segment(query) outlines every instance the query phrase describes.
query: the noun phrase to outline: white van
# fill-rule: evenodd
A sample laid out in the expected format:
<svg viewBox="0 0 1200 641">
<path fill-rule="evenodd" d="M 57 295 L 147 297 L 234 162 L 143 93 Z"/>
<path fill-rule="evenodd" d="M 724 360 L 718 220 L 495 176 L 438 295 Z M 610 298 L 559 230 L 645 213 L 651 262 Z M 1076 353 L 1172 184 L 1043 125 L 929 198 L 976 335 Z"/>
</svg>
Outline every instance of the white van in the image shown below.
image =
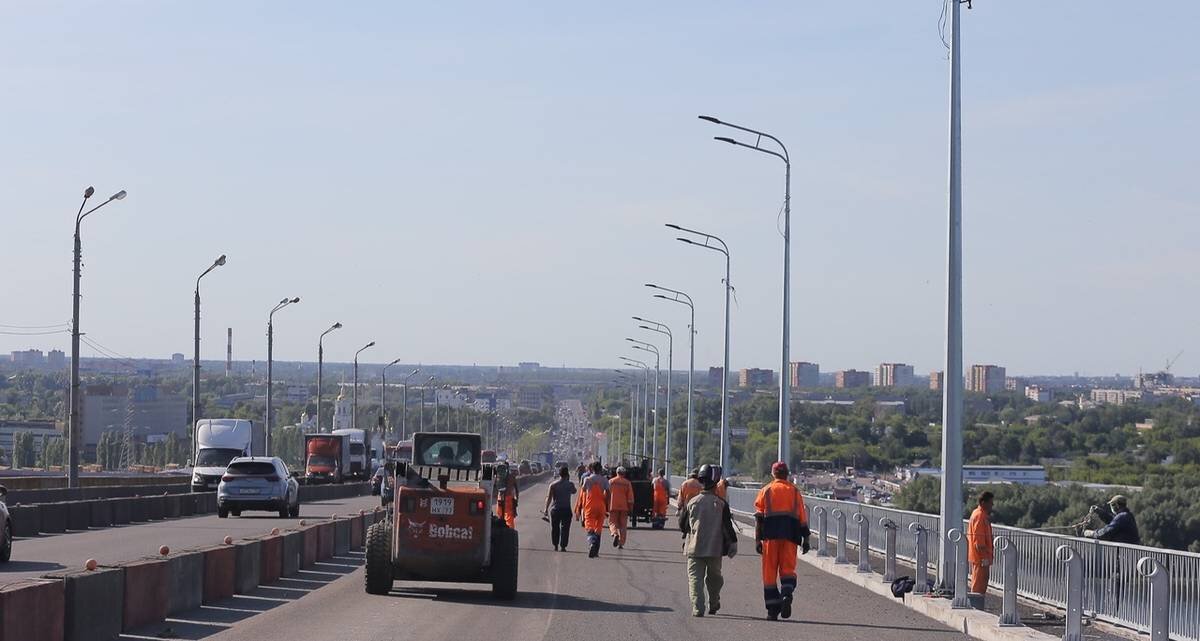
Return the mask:
<svg viewBox="0 0 1200 641">
<path fill-rule="evenodd" d="M 196 425 L 196 458 L 193 462 L 193 475 L 191 481 L 192 492 L 215 491 L 230 462 L 236 457 L 251 456 L 253 444 L 253 422 L 245 419 L 200 419 Z"/>
<path fill-rule="evenodd" d="M 370 465 L 370 454 L 367 449 L 366 442 L 366 431 L 359 429 L 337 429 L 330 434 L 343 436 L 345 441 L 349 443 L 349 466 L 344 472 L 345 476 L 366 480 L 373 472 Z"/>
</svg>

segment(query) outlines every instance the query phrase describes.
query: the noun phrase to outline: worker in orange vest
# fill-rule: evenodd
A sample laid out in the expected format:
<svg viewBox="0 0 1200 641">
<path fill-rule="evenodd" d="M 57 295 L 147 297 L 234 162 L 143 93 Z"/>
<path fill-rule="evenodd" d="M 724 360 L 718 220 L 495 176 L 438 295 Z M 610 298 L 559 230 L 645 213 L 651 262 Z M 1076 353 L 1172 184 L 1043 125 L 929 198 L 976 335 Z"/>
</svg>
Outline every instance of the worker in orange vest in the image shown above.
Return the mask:
<svg viewBox="0 0 1200 641">
<path fill-rule="evenodd" d="M 789 481 L 789 472 L 786 463 L 780 461 L 772 465 L 773 480 L 759 491 L 755 501 L 756 538 L 756 549 L 762 556 L 762 574 L 764 589 L 764 596 L 768 620 L 776 620 L 781 616 L 786 619 L 791 616 L 793 596 L 797 582 L 796 567 L 798 546 L 803 546 L 804 553 L 808 551 L 808 528 L 807 513 L 803 498 L 798 488 Z"/>
<path fill-rule="evenodd" d="M 655 527 L 662 527 L 665 523 L 669 504 L 670 488 L 670 484 L 669 480 L 666 476 L 665 469 L 659 469 L 656 477 L 653 481 L 653 513 L 652 517 Z"/>
<path fill-rule="evenodd" d="M 585 473 L 582 478 L 580 491 L 575 506 L 575 515 L 584 527 L 589 544 L 588 557 L 593 558 L 598 556 L 601 532 L 603 531 L 605 518 L 607 515 L 608 497 L 610 486 L 607 478 L 601 473 L 602 468 L 599 462 L 593 462 L 590 468 L 590 472 Z"/>
<path fill-rule="evenodd" d="M 989 491 L 983 491 L 978 498 L 978 505 L 973 511 L 969 519 L 967 536 L 968 552 L 968 560 L 971 571 L 970 593 L 986 594 L 990 575 L 990 570 L 994 557 L 994 543 L 991 522 L 994 500 L 994 494 Z"/>
<path fill-rule="evenodd" d="M 690 499 L 697 495 L 703 490 L 703 486 L 697 477 L 699 468 L 695 468 L 689 474 L 688 478 L 682 483 L 678 493 L 677 502 L 677 509 L 681 509 L 686 506 Z"/>
<path fill-rule="evenodd" d="M 634 505 L 634 497 L 632 485 L 626 477 L 627 471 L 623 465 L 617 468 L 617 476 L 609 481 L 609 517 L 610 531 L 613 541 L 613 546 L 622 550 L 627 540 L 627 530 L 629 513 Z"/>
<path fill-rule="evenodd" d="M 516 478 L 507 462 L 502 462 L 495 467 L 496 477 L 496 516 L 504 521 L 509 528 L 515 529 L 515 522 L 519 491 Z"/>
</svg>

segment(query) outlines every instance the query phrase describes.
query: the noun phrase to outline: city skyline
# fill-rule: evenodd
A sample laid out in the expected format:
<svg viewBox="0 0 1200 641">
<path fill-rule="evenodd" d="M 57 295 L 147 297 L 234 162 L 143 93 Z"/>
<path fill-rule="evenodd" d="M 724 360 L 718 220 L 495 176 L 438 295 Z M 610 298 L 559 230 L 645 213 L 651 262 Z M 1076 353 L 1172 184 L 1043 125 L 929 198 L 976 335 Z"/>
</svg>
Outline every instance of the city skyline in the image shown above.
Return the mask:
<svg viewBox="0 0 1200 641">
<path fill-rule="evenodd" d="M 0 165 L 6 200 L 0 350 L 69 348 L 68 334 L 20 335 L 63 325 L 70 315 L 70 220 L 84 186 L 95 185 L 99 197 L 127 188 L 129 195 L 83 224 L 83 330 L 89 341 L 125 356 L 189 354 L 194 277 L 223 252 L 230 262 L 204 280 L 203 360 L 223 360 L 225 328 L 233 326 L 235 358 L 265 360 L 266 313 L 282 295 L 303 299 L 275 317 L 275 354 L 279 361 L 313 360 L 319 332 L 336 320 L 346 327 L 325 342 L 329 359 L 347 362 L 356 346 L 375 339 L 380 362 L 511 363 L 528 360 L 601 368 L 616 366 L 630 314 L 654 318 L 686 334 L 684 311 L 650 299 L 641 283 L 654 282 L 686 291 L 697 300 L 696 370 L 721 362 L 721 269 L 674 243 L 663 222 L 688 223 L 726 235 L 735 287 L 731 368 L 777 367 L 780 168 L 760 159 L 732 156 L 694 116 L 706 113 L 767 128 L 791 144 L 793 160 L 793 360 L 822 363 L 822 370 L 868 369 L 890 360 L 912 364 L 918 375 L 941 368 L 944 313 L 945 61 L 933 11 L 778 5 L 770 25 L 728 7 L 682 14 L 665 7 L 639 7 L 636 23 L 595 8 L 479 8 L 465 17 L 438 7 L 372 8 L 332 15 L 304 4 L 286 21 L 228 21 L 222 7 L 119 6 L 88 13 L 71 6 L 17 7 L 3 29 L 9 94 L 0 111 L 16 127 Z M 1153 370 L 1183 349 L 1174 371 L 1190 376 L 1200 369 L 1200 348 L 1187 344 L 1198 305 L 1187 294 L 1197 257 L 1197 192 L 1187 167 L 1200 128 L 1177 126 L 1196 110 L 1195 76 L 1185 44 L 1199 9 L 1172 5 L 1169 20 L 1125 13 L 1115 1 L 1079 8 L 1010 1 L 964 11 L 965 362 L 1003 364 L 1014 374 L 1126 374 Z M 714 40 L 724 43 L 719 59 L 707 51 Z"/>
</svg>

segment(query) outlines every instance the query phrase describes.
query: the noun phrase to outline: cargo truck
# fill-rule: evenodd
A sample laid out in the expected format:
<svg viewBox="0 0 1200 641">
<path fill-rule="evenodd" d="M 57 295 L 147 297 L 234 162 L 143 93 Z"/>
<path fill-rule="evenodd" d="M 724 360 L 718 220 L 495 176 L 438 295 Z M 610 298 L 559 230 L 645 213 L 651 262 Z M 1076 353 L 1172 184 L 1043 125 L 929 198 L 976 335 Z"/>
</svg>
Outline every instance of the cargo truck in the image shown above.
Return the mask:
<svg viewBox="0 0 1200 641">
<path fill-rule="evenodd" d="M 305 452 L 305 478 L 308 483 L 340 483 L 349 475 L 350 463 L 350 450 L 347 437 L 341 434 L 309 434 L 304 436 Z"/>
<path fill-rule="evenodd" d="M 371 456 L 367 449 L 366 442 L 366 431 L 359 429 L 339 429 L 333 430 L 332 435 L 342 436 L 347 450 L 347 465 L 343 469 L 343 475 L 350 478 L 367 479 L 374 471 L 371 467 Z"/>
</svg>

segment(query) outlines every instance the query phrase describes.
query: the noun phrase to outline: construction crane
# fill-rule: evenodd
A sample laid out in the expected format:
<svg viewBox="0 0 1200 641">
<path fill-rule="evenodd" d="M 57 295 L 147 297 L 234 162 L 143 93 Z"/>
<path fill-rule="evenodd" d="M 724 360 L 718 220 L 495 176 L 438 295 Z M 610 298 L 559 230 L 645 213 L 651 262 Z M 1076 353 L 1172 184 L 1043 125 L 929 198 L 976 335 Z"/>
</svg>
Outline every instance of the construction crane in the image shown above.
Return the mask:
<svg viewBox="0 0 1200 641">
<path fill-rule="evenodd" d="M 1180 350 L 1173 358 L 1169 359 L 1166 363 L 1163 371 L 1169 373 L 1172 367 L 1176 362 L 1183 354 L 1185 350 Z"/>
</svg>

